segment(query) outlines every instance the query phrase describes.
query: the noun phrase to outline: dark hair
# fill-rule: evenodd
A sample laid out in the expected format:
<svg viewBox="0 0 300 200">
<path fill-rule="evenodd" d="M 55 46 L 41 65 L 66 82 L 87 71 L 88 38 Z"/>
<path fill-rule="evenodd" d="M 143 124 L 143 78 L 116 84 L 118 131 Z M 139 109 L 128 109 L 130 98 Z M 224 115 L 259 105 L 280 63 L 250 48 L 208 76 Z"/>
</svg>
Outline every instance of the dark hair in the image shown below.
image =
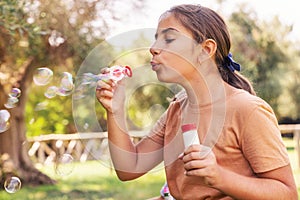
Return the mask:
<svg viewBox="0 0 300 200">
<path fill-rule="evenodd" d="M 223 80 L 232 86 L 236 88 L 243 89 L 247 91 L 251 94 L 255 95 L 255 92 L 250 82 L 243 76 L 235 71 L 231 71 L 226 67 L 224 67 L 226 59 L 229 54 L 231 45 L 230 35 L 226 25 L 224 21 L 221 16 L 214 11 L 206 7 L 198 5 L 187 4 L 179 5 L 173 7 L 166 12 L 173 14 L 179 21 L 184 27 L 190 30 L 196 42 L 201 43 L 207 39 L 213 39 L 217 44 L 217 48 L 215 58 L 216 63 Z"/>
</svg>

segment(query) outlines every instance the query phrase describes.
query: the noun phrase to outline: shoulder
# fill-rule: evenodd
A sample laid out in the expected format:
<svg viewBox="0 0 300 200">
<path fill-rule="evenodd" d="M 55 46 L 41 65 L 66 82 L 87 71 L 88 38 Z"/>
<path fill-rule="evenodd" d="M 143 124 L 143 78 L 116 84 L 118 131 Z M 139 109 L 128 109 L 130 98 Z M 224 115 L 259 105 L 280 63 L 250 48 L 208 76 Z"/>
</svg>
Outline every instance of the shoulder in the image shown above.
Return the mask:
<svg viewBox="0 0 300 200">
<path fill-rule="evenodd" d="M 234 91 L 228 98 L 227 104 L 230 108 L 240 112 L 245 112 L 249 114 L 256 111 L 257 110 L 263 110 L 270 113 L 274 114 L 273 110 L 269 104 L 264 100 L 258 96 L 253 95 L 249 93 L 246 91 L 239 89 L 238 89 Z"/>
</svg>

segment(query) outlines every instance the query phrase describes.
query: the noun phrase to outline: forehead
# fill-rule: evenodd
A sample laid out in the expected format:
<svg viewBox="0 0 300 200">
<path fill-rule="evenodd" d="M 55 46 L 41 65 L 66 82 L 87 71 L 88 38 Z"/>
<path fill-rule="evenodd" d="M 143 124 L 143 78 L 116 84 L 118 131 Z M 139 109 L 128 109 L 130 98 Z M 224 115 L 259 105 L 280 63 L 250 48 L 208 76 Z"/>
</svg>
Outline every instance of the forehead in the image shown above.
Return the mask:
<svg viewBox="0 0 300 200">
<path fill-rule="evenodd" d="M 156 34 L 157 35 L 161 34 L 164 30 L 171 29 L 173 29 L 184 35 L 191 36 L 190 32 L 183 26 L 179 20 L 175 18 L 175 17 L 172 13 L 168 13 L 168 12 L 164 14 L 160 17 L 158 24 Z"/>
</svg>

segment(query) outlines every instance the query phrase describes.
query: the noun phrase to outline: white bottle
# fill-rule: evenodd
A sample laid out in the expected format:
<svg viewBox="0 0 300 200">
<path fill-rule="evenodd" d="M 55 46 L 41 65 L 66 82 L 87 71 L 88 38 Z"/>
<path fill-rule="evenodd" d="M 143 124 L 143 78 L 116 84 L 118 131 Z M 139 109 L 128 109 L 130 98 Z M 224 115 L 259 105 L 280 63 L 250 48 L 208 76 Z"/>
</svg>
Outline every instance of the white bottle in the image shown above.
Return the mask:
<svg viewBox="0 0 300 200">
<path fill-rule="evenodd" d="M 184 143 L 185 149 L 189 147 L 191 145 L 196 144 L 200 144 L 200 140 L 199 139 L 196 125 L 192 123 L 188 124 L 185 124 L 181 126 L 181 131 L 182 129 Z"/>
</svg>

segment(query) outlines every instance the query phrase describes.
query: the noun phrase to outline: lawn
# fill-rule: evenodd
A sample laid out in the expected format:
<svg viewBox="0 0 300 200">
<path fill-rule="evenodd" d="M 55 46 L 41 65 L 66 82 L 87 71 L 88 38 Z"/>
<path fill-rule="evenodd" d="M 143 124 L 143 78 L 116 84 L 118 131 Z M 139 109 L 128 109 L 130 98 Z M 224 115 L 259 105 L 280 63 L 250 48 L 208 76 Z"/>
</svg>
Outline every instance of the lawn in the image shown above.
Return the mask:
<svg viewBox="0 0 300 200">
<path fill-rule="evenodd" d="M 74 163 L 74 165 L 69 172 L 62 175 L 56 173 L 53 166 L 41 167 L 41 170 L 59 182 L 55 185 L 49 186 L 31 187 L 25 186 L 15 193 L 10 194 L 3 190 L 0 190 L 0 200 L 78 200 L 117 200 L 121 199 L 126 200 L 130 199 L 133 200 L 142 200 L 159 195 L 159 191 L 165 179 L 164 170 L 160 167 L 153 171 L 134 181 L 124 182 L 119 181 L 114 172 L 106 165 L 98 161 L 90 161 L 83 163 Z M 297 163 L 296 154 L 293 147 L 293 141 L 285 139 L 285 141 L 289 154 L 292 163 L 295 179 L 298 186 L 298 191 L 300 195 L 300 169 L 297 168 Z"/>
<path fill-rule="evenodd" d="M 97 161 L 89 161 L 84 163 L 75 163 L 72 171 L 69 175 L 61 176 L 55 173 L 54 167 L 43 167 L 42 171 L 49 175 L 59 182 L 56 185 L 48 186 L 30 187 L 26 186 L 21 188 L 18 192 L 11 194 L 4 191 L 5 190 L 0 191 L 0 199 L 3 200 L 75 200 L 104 200 L 123 199 L 125 200 L 130 199 L 134 200 L 145 199 L 159 195 L 159 191 L 164 182 L 165 178 L 163 169 L 161 167 L 134 181 L 123 182 L 119 181 L 114 172 L 112 171 L 106 166 Z"/>
</svg>

